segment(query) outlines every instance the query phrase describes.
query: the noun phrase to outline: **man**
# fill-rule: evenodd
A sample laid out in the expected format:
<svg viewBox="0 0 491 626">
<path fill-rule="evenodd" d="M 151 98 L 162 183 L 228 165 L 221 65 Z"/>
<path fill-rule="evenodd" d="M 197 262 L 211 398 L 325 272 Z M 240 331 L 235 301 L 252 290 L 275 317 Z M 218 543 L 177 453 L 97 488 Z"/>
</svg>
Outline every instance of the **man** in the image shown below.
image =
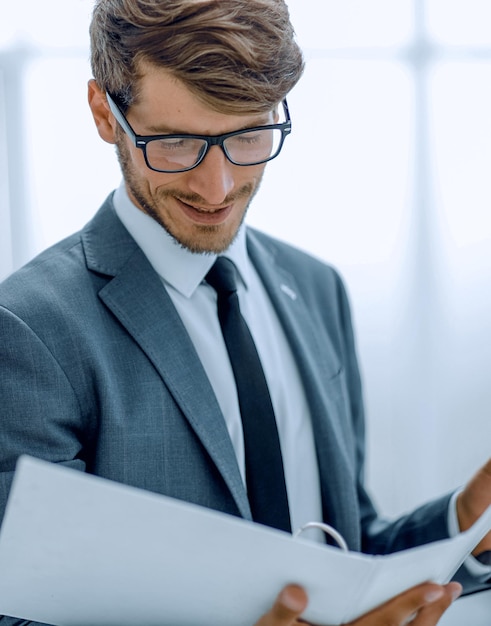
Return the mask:
<svg viewBox="0 0 491 626">
<path fill-rule="evenodd" d="M 243 225 L 248 205 L 258 189 L 267 161 L 277 156 L 291 127 L 285 98 L 302 74 L 303 63 L 283 0 L 97 0 L 91 27 L 93 80 L 89 82 L 89 102 L 101 139 L 116 145 L 124 182 L 83 230 L 50 249 L 4 282 L 0 289 L 0 391 L 3 403 L 0 433 L 0 501 L 3 512 L 17 457 L 24 453 L 256 521 L 263 521 L 261 504 L 256 508 L 250 457 L 261 442 L 250 445 L 240 378 L 222 323 L 219 287 L 214 287 L 210 272 L 217 257 L 228 257 L 237 273 L 240 307 L 256 343 L 276 418 L 272 428 L 281 448 L 273 471 L 269 447 L 263 455 L 265 485 L 273 473 L 284 483 L 288 527 L 296 528 L 313 519 L 323 519 L 342 533 L 351 549 L 383 554 L 449 536 L 449 517 L 460 531 L 470 526 L 491 502 L 491 466 L 484 467 L 459 495 L 447 495 L 392 523 L 379 518 L 363 486 L 363 406 L 348 305 L 341 281 L 332 269 L 305 254 Z M 432 626 L 462 587 L 457 583 L 441 586 L 429 583 L 410 590 L 355 622 L 353 626 L 401 625 L 414 615 L 414 626 Z M 292 584 L 280 592 L 269 613 L 258 619 L 258 626 L 284 626 L 297 623 L 309 600 L 304 590 Z M 67 159 L 75 138 L 67 135 L 62 143 Z M 477 555 L 491 548 L 489 536 L 478 546 Z M 266 429 L 265 412 L 260 411 L 260 428 Z M 255 381 L 249 395 L 260 395 Z M 471 577 L 462 570 L 463 583 Z"/>
</svg>

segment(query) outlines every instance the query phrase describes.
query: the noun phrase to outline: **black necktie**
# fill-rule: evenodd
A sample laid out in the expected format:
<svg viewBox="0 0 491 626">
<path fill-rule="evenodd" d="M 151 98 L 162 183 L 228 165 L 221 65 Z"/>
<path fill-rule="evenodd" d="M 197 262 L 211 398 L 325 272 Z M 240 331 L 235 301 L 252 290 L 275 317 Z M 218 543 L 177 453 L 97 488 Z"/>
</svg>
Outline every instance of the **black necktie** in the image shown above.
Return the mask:
<svg viewBox="0 0 491 626">
<path fill-rule="evenodd" d="M 205 279 L 217 291 L 217 306 L 219 320 L 236 382 L 244 436 L 246 479 L 249 500 L 254 521 L 286 531 L 291 533 L 291 527 L 281 451 L 273 408 L 262 366 L 250 331 L 240 311 L 236 285 L 236 272 L 234 264 L 226 257 L 218 257 Z"/>
</svg>

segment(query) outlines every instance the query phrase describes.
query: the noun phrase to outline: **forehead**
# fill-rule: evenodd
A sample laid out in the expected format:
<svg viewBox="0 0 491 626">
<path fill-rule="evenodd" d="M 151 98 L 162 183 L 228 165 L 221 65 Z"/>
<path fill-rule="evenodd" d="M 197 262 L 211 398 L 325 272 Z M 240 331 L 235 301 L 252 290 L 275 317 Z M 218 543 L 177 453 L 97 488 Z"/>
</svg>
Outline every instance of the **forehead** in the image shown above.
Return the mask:
<svg viewBox="0 0 491 626">
<path fill-rule="evenodd" d="M 271 123 L 274 112 L 242 114 L 229 114 L 215 110 L 203 102 L 181 81 L 164 69 L 142 63 L 140 77 L 138 83 L 138 93 L 136 103 L 130 107 L 133 121 L 145 126 L 145 133 L 156 133 L 177 132 L 203 134 L 221 134 L 238 129 Z"/>
</svg>

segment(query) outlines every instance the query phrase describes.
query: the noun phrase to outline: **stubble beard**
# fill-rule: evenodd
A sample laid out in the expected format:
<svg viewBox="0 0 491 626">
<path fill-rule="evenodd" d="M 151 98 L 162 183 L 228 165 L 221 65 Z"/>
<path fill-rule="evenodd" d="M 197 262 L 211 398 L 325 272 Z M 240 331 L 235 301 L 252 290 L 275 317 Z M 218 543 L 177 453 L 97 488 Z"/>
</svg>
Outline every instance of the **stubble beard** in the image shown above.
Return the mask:
<svg viewBox="0 0 491 626">
<path fill-rule="evenodd" d="M 206 205 L 205 201 L 197 194 L 186 194 L 178 190 L 166 189 L 158 189 L 156 197 L 152 197 L 144 188 L 137 176 L 132 165 L 128 149 L 123 138 L 119 137 L 116 146 L 117 155 L 125 182 L 130 192 L 143 212 L 156 221 L 174 240 L 181 247 L 193 253 L 202 253 L 217 254 L 222 253 L 233 243 L 244 220 L 252 200 L 259 189 L 262 176 L 255 182 L 247 183 L 226 198 L 223 204 L 227 205 L 248 198 L 240 222 L 234 232 L 220 235 L 221 227 L 217 225 L 210 225 L 196 224 L 193 235 L 178 234 L 171 223 L 163 218 L 157 207 L 164 206 L 167 199 L 176 198 L 193 206 Z"/>
</svg>

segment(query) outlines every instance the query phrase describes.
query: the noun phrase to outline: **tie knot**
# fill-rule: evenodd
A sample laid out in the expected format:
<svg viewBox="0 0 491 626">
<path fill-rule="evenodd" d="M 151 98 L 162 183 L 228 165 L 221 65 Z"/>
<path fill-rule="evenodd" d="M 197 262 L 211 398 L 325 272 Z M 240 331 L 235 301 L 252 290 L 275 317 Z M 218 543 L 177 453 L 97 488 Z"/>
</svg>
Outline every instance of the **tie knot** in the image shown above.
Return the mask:
<svg viewBox="0 0 491 626">
<path fill-rule="evenodd" d="M 214 264 L 206 276 L 206 281 L 219 293 L 229 294 L 233 293 L 237 290 L 236 281 L 236 269 L 234 263 L 226 257 L 221 256 L 216 259 Z"/>
</svg>

